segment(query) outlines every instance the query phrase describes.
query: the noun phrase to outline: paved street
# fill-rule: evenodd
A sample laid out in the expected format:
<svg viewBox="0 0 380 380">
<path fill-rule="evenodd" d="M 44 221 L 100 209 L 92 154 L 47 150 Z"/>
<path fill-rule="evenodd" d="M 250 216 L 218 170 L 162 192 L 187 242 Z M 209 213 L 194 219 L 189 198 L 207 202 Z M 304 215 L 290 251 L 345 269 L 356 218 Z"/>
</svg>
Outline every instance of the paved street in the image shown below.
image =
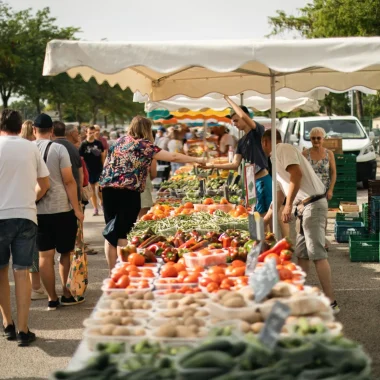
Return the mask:
<svg viewBox="0 0 380 380">
<path fill-rule="evenodd" d="M 103 226 L 103 217 L 92 217 L 87 210 L 85 228 L 85 240 L 91 242 L 91 248 L 99 250 L 99 255 L 89 257 L 89 287 L 86 295 L 87 302 L 76 307 L 62 308 L 54 312 L 46 311 L 46 301 L 33 301 L 31 313 L 30 327 L 36 332 L 38 339 L 34 345 L 28 348 L 17 348 L 16 344 L 0 339 L 0 379 L 45 379 L 54 370 L 66 367 L 81 339 L 81 335 L 83 330 L 82 321 L 88 317 L 101 293 L 100 288 L 102 280 L 107 276 L 106 264 L 102 247 L 102 241 L 101 230 Z M 328 239 L 331 243 L 330 258 L 333 274 L 333 282 L 337 299 L 342 309 L 338 319 L 343 323 L 346 335 L 355 340 L 362 343 L 373 359 L 374 379 L 380 379 L 380 346 L 378 342 L 380 337 L 378 325 L 379 321 L 380 299 L 380 264 L 350 263 L 347 244 L 338 244 L 334 242 L 333 231 L 333 219 L 329 219 Z M 367 191 L 358 189 L 358 199 L 360 203 L 366 201 Z M 307 282 L 312 285 L 318 285 L 314 269 Z"/>
</svg>

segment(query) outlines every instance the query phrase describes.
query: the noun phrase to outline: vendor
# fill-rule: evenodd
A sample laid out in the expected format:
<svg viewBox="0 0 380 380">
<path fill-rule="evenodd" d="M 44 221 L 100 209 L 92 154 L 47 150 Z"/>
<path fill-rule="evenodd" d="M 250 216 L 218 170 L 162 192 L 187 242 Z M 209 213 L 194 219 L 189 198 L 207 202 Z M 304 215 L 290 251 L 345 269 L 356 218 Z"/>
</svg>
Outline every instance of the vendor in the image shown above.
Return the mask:
<svg viewBox="0 0 380 380">
<path fill-rule="evenodd" d="M 110 147 L 100 179 L 100 185 L 102 189 L 104 216 L 108 231 L 112 228 L 112 241 L 105 240 L 105 252 L 110 271 L 114 268 L 117 258 L 117 252 L 128 243 L 126 238 L 135 223 L 141 208 L 141 200 L 140 195 L 145 191 L 147 177 L 154 159 L 168 162 L 205 164 L 205 159 L 192 157 L 179 153 L 170 153 L 153 144 L 152 124 L 150 120 L 141 116 L 136 116 L 132 121 L 126 135 L 117 140 L 115 144 Z"/>
<path fill-rule="evenodd" d="M 263 126 L 250 118 L 248 109 L 244 106 L 237 106 L 229 97 L 225 96 L 225 100 L 229 103 L 232 108 L 231 118 L 233 123 L 240 131 L 244 131 L 245 135 L 238 141 L 236 152 L 232 163 L 220 164 L 207 163 L 206 167 L 211 168 L 231 170 L 237 170 L 244 158 L 245 163 L 255 164 L 255 173 L 257 200 L 256 209 L 263 217 L 270 207 L 272 200 L 272 181 L 268 171 L 268 160 L 264 153 L 261 143 L 261 139 L 264 133 L 264 126 Z"/>
</svg>

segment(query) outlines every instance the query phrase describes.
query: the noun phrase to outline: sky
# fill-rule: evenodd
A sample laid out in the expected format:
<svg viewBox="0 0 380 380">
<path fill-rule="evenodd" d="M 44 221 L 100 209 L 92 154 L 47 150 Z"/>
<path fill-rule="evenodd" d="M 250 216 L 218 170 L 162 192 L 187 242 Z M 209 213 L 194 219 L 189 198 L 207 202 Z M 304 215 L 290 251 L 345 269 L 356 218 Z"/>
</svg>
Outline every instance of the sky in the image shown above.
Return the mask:
<svg viewBox="0 0 380 380">
<path fill-rule="evenodd" d="M 181 40 L 220 39 L 263 38 L 270 33 L 268 17 L 276 15 L 276 10 L 283 10 L 289 13 L 297 14 L 297 9 L 307 5 L 307 0 L 202 0 L 96 0 L 4 0 L 16 10 L 28 8 L 35 10 L 50 6 L 51 14 L 56 17 L 58 26 L 73 26 L 80 27 L 82 31 L 77 37 L 87 40 L 100 40 L 104 39 L 123 41 Z"/>
</svg>

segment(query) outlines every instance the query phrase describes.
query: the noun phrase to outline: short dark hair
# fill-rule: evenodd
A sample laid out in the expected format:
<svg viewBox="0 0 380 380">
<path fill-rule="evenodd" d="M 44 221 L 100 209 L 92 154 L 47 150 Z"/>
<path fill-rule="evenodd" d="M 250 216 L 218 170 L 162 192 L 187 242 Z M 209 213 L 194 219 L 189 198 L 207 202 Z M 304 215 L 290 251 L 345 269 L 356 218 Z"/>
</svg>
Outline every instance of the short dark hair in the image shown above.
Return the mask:
<svg viewBox="0 0 380 380">
<path fill-rule="evenodd" d="M 20 113 L 14 110 L 10 109 L 4 109 L 1 114 L 0 129 L 1 131 L 13 133 L 18 134 L 21 132 L 22 126 L 22 118 Z"/>
<path fill-rule="evenodd" d="M 271 133 L 271 129 L 267 129 L 264 133 L 262 137 L 262 139 L 269 139 L 271 142 L 272 137 Z M 276 128 L 276 142 L 278 143 L 282 142 L 282 139 L 281 134 Z"/>
<path fill-rule="evenodd" d="M 86 130 L 92 130 L 90 131 L 96 130 L 95 126 L 89 126 L 89 128 L 88 126 Z"/>
<path fill-rule="evenodd" d="M 59 121 L 54 121 L 53 124 L 53 132 L 55 136 L 59 137 L 63 137 L 65 136 L 66 128 L 65 124 L 63 122 Z"/>
<path fill-rule="evenodd" d="M 250 115 L 249 111 L 247 107 L 243 105 L 239 106 L 243 112 L 247 114 L 249 117 Z M 229 116 L 232 120 L 232 117 L 236 115 L 236 111 L 235 113 L 234 109 L 232 109 L 230 114 Z"/>
</svg>

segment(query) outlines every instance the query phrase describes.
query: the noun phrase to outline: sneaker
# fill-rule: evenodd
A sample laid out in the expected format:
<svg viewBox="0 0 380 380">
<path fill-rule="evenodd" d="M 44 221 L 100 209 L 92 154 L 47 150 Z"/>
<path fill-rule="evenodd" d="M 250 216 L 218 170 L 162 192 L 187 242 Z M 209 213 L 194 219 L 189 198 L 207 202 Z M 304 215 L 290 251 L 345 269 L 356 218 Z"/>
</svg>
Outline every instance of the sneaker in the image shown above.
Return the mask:
<svg viewBox="0 0 380 380">
<path fill-rule="evenodd" d="M 58 298 L 56 301 L 49 301 L 48 304 L 48 311 L 53 311 L 57 309 L 60 305 L 60 302 Z"/>
<path fill-rule="evenodd" d="M 330 304 L 332 305 L 330 305 L 333 311 L 334 316 L 335 315 L 339 313 L 340 311 L 340 309 L 338 305 L 336 300 L 332 303 Z"/>
<path fill-rule="evenodd" d="M 79 304 L 84 302 L 85 300 L 85 298 L 83 297 L 79 297 L 78 300 L 76 299 L 72 296 L 68 298 L 67 298 L 64 296 L 61 297 L 61 302 L 60 302 L 62 306 L 71 306 Z"/>
<path fill-rule="evenodd" d="M 10 341 L 15 340 L 16 338 L 16 330 L 14 322 L 10 325 L 9 325 L 6 327 L 3 326 L 4 335 L 7 340 Z"/>
<path fill-rule="evenodd" d="M 30 346 L 28 345 L 36 340 L 36 335 L 33 333 L 28 329 L 28 332 L 26 333 L 22 332 L 18 332 L 17 337 L 18 346 L 21 347 L 23 347 Z"/>
<path fill-rule="evenodd" d="M 31 300 L 39 300 L 49 298 L 42 287 L 40 289 L 36 290 L 32 290 L 31 296 Z"/>
<path fill-rule="evenodd" d="M 99 214 L 98 209 L 94 209 L 93 217 L 94 216 L 99 216 Z"/>
</svg>

